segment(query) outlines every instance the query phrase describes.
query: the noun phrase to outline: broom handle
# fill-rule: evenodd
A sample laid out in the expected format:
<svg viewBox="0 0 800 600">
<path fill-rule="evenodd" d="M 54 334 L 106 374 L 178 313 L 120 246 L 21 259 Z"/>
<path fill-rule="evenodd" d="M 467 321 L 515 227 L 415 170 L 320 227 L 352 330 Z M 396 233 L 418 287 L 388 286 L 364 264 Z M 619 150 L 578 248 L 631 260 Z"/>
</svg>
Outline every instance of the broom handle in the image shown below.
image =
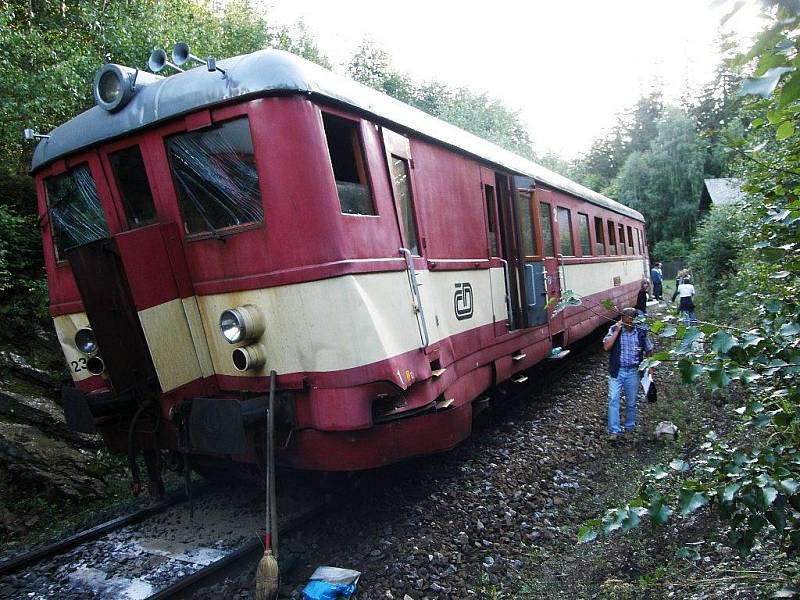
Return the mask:
<svg viewBox="0 0 800 600">
<path fill-rule="evenodd" d="M 277 559 L 278 553 L 278 540 L 276 495 L 275 482 L 274 433 L 274 404 L 277 374 L 274 370 L 270 372 L 270 390 L 269 395 L 268 418 L 267 447 L 268 455 L 267 459 L 268 465 L 268 492 L 267 501 L 268 505 L 267 514 L 268 518 L 267 529 L 269 533 L 273 554 Z"/>
</svg>

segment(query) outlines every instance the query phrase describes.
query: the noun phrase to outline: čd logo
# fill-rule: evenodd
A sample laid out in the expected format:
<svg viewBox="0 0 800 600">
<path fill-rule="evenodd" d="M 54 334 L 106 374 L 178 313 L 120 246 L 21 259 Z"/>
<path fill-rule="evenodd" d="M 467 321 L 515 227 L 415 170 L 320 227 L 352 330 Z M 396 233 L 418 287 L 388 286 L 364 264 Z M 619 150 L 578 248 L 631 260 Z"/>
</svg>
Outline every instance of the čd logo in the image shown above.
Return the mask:
<svg viewBox="0 0 800 600">
<path fill-rule="evenodd" d="M 454 303 L 455 315 L 458 320 L 464 320 L 473 317 L 473 293 L 471 284 L 467 282 L 463 282 L 461 283 L 455 283 Z"/>
</svg>

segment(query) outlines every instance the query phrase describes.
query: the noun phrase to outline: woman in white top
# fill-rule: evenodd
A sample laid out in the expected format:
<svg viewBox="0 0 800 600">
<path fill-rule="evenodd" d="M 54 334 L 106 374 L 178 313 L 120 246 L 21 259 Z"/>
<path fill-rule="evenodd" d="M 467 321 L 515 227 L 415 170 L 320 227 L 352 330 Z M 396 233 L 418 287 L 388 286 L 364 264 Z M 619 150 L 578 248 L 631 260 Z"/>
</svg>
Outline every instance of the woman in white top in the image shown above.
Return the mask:
<svg viewBox="0 0 800 600">
<path fill-rule="evenodd" d="M 693 297 L 695 293 L 695 289 L 689 277 L 685 277 L 677 287 L 677 293 L 680 298 L 678 309 L 682 316 L 684 324 L 687 326 L 696 323 L 695 307 L 693 301 Z"/>
</svg>

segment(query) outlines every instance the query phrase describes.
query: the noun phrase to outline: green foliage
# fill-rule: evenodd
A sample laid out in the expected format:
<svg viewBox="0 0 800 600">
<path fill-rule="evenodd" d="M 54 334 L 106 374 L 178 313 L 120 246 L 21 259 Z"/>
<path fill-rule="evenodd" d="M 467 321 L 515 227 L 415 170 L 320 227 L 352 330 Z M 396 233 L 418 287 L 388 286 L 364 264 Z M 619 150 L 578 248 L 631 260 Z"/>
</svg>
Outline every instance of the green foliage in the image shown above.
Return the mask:
<svg viewBox="0 0 800 600">
<path fill-rule="evenodd" d="M 688 242 L 694 233 L 699 198 L 703 180 L 704 150 L 697 135 L 694 122 L 685 112 L 673 108 L 665 110 L 657 125 L 657 134 L 646 150 L 635 152 L 629 156 L 619 175 L 620 201 L 642 212 L 648 222 L 648 238 L 651 244 L 664 240 L 678 239 Z"/>
<path fill-rule="evenodd" d="M 14 341 L 20 349 L 30 342 L 36 329 L 43 326 L 48 316 L 47 307 L 47 291 L 43 276 L 41 245 L 38 223 L 34 214 L 24 208 L 35 204 L 35 194 L 32 180 L 26 176 L 4 176 L 0 171 L 0 318 L 4 324 L 0 331 L 0 342 Z"/>
<path fill-rule="evenodd" d="M 702 222 L 693 241 L 693 249 L 688 261 L 692 266 L 696 280 L 703 283 L 698 289 L 696 305 L 703 307 L 704 314 L 710 319 L 722 319 L 732 315 L 731 300 L 737 299 L 730 294 L 729 281 L 737 276 L 737 259 L 746 246 L 744 233 L 747 219 L 739 206 L 723 205 L 713 206 Z"/>
<path fill-rule="evenodd" d="M 655 244 L 651 253 L 653 260 L 664 260 L 662 261 L 684 258 L 689 255 L 689 248 L 686 242 L 680 238 L 676 238 L 671 240 L 661 240 Z"/>
<path fill-rule="evenodd" d="M 700 275 L 702 293 L 710 305 L 719 304 L 720 323 L 699 322 L 698 327 L 675 328 L 681 342 L 669 351 L 669 360 L 675 361 L 682 380 L 688 384 L 705 380 L 713 390 L 740 384 L 747 392 L 746 398 L 736 409 L 754 442 L 737 446 L 710 433 L 698 456 L 673 471 L 657 466 L 647 472 L 637 498 L 630 504 L 647 508 L 652 524 L 659 526 L 677 514 L 686 515 L 701 509 L 713 510 L 727 525 L 727 539 L 744 557 L 763 535 L 771 535 L 788 553 L 800 554 L 800 301 L 800 248 L 797 228 L 800 221 L 800 144 L 795 128 L 800 108 L 800 86 L 795 69 L 800 62 L 800 4 L 770 1 L 764 4 L 773 11 L 774 23 L 760 35 L 752 51 L 737 59 L 739 64 L 752 64 L 755 76 L 743 84 L 743 93 L 752 96 L 742 107 L 743 122 L 752 123 L 744 139 L 730 141 L 740 156 L 740 167 L 751 202 L 741 207 L 714 209 L 698 231 L 691 263 Z M 599 523 L 589 522 L 581 537 L 588 540 L 594 531 L 605 534 L 602 518 Z"/>
</svg>

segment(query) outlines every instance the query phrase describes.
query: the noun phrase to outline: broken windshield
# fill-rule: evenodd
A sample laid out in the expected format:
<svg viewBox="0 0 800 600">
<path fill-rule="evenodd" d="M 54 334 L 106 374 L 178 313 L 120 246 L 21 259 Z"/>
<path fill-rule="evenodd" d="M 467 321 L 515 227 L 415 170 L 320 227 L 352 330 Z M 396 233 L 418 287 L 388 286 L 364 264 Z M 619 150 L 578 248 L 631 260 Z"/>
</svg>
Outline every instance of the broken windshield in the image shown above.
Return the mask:
<svg viewBox="0 0 800 600">
<path fill-rule="evenodd" d="M 167 146 L 187 234 L 215 233 L 219 230 L 263 221 L 263 212 L 251 136 L 247 119 L 240 118 L 210 129 L 175 135 L 167 140 Z"/>
<path fill-rule="evenodd" d="M 65 260 L 64 252 L 69 248 L 97 240 L 109 236 L 108 229 L 94 181 L 87 165 L 81 165 L 64 173 L 45 180 L 51 227 L 57 261 Z"/>
</svg>

